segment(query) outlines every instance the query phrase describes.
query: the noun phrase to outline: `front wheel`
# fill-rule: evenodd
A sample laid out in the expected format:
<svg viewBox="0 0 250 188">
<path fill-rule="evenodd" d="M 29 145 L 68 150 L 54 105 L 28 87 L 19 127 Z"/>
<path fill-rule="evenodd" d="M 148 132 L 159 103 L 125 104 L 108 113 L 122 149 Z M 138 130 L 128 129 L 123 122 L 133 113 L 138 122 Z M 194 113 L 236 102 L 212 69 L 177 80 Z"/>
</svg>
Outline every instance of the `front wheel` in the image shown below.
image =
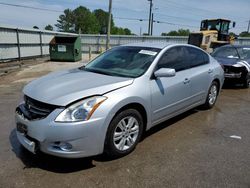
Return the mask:
<svg viewBox="0 0 250 188">
<path fill-rule="evenodd" d="M 137 144 L 140 139 L 143 129 L 143 120 L 141 115 L 137 110 L 133 109 L 128 109 L 121 112 L 114 117 L 110 124 L 106 135 L 105 148 L 105 153 L 109 155 L 107 156 L 114 157 L 121 157 L 128 154 L 132 151 L 133 151 Z"/>
<path fill-rule="evenodd" d="M 217 82 L 215 81 L 213 81 L 209 89 L 206 100 L 206 102 L 201 106 L 206 109 L 211 109 L 215 104 L 218 96 L 219 90 L 219 86 Z"/>
<path fill-rule="evenodd" d="M 250 75 L 247 75 L 246 79 L 243 84 L 244 89 L 245 88 L 249 88 L 250 86 Z"/>
</svg>

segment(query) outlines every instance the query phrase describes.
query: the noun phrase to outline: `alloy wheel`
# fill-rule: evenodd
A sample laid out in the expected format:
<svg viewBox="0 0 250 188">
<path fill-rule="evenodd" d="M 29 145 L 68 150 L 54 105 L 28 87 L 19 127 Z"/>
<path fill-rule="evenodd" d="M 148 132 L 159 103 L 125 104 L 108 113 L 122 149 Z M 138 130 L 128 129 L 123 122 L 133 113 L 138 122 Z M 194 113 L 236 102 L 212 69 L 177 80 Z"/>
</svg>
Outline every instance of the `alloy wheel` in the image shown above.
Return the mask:
<svg viewBox="0 0 250 188">
<path fill-rule="evenodd" d="M 113 141 L 114 145 L 118 150 L 123 151 L 127 150 L 134 146 L 135 143 L 138 137 L 139 131 L 139 124 L 136 118 L 132 116 L 128 116 L 120 120 L 115 129 L 113 137 Z"/>
<path fill-rule="evenodd" d="M 213 105 L 215 102 L 218 94 L 217 87 L 216 85 L 212 85 L 210 89 L 209 96 L 208 95 L 209 99 L 208 100 L 210 105 Z"/>
</svg>

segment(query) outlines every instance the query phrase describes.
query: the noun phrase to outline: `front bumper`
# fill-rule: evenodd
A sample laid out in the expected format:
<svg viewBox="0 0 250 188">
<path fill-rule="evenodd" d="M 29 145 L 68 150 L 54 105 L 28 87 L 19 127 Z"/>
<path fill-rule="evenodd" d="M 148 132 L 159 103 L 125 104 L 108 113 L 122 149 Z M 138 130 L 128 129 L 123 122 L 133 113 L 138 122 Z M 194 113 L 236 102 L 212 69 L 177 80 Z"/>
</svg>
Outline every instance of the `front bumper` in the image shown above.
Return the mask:
<svg viewBox="0 0 250 188">
<path fill-rule="evenodd" d="M 235 84 L 239 83 L 240 84 L 245 82 L 247 74 L 248 74 L 247 69 L 246 71 L 245 67 L 236 67 L 225 65 L 224 68 L 224 72 L 225 82 L 232 83 L 237 83 Z"/>
<path fill-rule="evenodd" d="M 17 125 L 20 124 L 26 127 L 25 132 L 20 130 L 18 126 L 16 133 L 19 141 L 25 148 L 34 153 L 38 150 L 42 151 L 42 152 L 56 156 L 68 158 L 75 158 L 91 156 L 99 154 L 103 152 L 104 142 L 106 132 L 103 131 L 102 127 L 105 123 L 105 118 L 94 118 L 90 120 L 81 122 L 67 123 L 60 123 L 54 121 L 57 116 L 63 109 L 56 109 L 51 113 L 46 118 L 38 120 L 28 120 L 21 115 L 16 113 L 15 117 Z"/>
</svg>

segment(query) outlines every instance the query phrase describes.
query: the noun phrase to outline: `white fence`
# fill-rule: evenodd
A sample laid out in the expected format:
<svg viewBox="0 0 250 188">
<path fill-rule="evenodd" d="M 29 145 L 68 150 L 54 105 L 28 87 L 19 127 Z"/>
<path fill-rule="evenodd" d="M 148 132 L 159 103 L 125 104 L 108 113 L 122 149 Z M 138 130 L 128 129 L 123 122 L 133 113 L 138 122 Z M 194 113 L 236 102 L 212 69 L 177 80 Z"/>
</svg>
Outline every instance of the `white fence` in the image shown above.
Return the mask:
<svg viewBox="0 0 250 188">
<path fill-rule="evenodd" d="M 78 35 L 68 33 L 54 32 L 40 30 L 32 29 L 26 29 L 0 26 L 0 61 L 2 61 L 14 59 L 18 59 L 20 60 L 25 58 L 41 56 L 48 55 L 49 53 L 49 43 L 51 40 L 55 35 L 71 36 L 76 36 Z"/>
<path fill-rule="evenodd" d="M 0 26 L 0 61 L 13 60 L 17 59 L 19 60 L 32 57 L 37 57 L 47 55 L 49 55 L 49 43 L 53 37 L 57 35 L 68 36 L 78 36 L 77 34 L 67 33 L 48 31 L 33 29 L 26 29 Z M 164 36 L 159 37 L 151 36 L 126 36 L 112 35 L 110 41 L 111 47 L 129 43 L 146 42 L 157 42 L 180 43 L 187 43 L 188 37 Z M 93 53 L 99 52 L 105 50 L 106 39 L 105 35 L 81 35 L 82 52 L 88 52 L 90 46 Z M 236 40 L 236 44 L 246 44 L 250 45 L 250 38 L 239 38 Z"/>
</svg>

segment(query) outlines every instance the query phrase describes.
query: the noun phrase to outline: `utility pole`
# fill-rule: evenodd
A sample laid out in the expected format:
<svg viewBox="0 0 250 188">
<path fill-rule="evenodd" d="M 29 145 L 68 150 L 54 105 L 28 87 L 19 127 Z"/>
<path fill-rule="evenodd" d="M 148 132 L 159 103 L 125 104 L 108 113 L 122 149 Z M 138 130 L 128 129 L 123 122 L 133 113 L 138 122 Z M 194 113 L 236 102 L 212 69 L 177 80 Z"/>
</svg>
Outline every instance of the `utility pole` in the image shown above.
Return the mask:
<svg viewBox="0 0 250 188">
<path fill-rule="evenodd" d="M 109 11 L 108 24 L 107 33 L 106 46 L 106 50 L 108 50 L 110 46 L 110 37 L 111 25 L 112 11 L 112 0 L 109 0 Z"/>
<path fill-rule="evenodd" d="M 151 35 L 150 33 L 151 37 L 153 35 L 153 31 L 154 19 L 154 14 L 152 12 L 151 23 Z"/>
<path fill-rule="evenodd" d="M 249 34 L 250 24 L 250 19 L 248 22 L 248 27 L 247 31 Z"/>
<path fill-rule="evenodd" d="M 150 7 L 149 14 L 149 18 L 148 31 L 148 35 L 150 35 L 151 27 L 151 23 L 152 19 L 151 21 L 152 8 L 153 4 L 152 1 L 154 0 L 147 0 L 150 1 Z"/>
</svg>

